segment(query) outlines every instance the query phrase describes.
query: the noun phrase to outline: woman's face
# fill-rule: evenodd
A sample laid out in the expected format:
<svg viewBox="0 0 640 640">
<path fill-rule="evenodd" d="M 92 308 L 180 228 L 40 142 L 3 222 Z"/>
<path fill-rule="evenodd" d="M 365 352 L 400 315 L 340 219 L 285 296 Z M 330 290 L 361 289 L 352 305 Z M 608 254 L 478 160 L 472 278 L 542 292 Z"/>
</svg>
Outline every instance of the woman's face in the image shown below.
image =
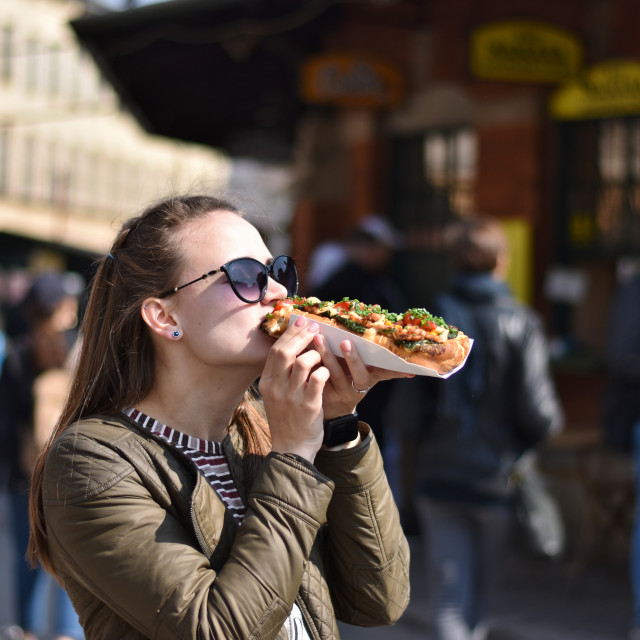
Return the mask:
<svg viewBox="0 0 640 640">
<path fill-rule="evenodd" d="M 244 366 L 255 368 L 259 375 L 273 340 L 264 334 L 260 328 L 268 312 L 272 310 L 274 301 L 287 296 L 286 288 L 269 278 L 266 295 L 261 302 L 251 304 L 240 300 L 233 291 L 226 274 L 220 272 L 179 291 L 171 297 L 181 333 L 181 338 L 197 360 L 204 365 Z M 256 228 L 238 215 L 225 211 L 216 211 L 203 218 L 187 225 L 181 233 L 181 245 L 184 257 L 184 266 L 178 278 L 179 283 L 186 283 L 236 258 L 251 257 L 266 265 L 272 257 Z"/>
</svg>

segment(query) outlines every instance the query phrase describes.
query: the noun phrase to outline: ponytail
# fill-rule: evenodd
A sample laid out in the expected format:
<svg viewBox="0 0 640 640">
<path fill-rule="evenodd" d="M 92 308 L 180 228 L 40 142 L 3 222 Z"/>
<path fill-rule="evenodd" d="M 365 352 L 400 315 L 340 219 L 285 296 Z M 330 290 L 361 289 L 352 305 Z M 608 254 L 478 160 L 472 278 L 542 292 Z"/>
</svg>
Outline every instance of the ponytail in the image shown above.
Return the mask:
<svg viewBox="0 0 640 640">
<path fill-rule="evenodd" d="M 236 427 L 242 439 L 244 447 L 244 474 L 246 487 L 250 488 L 256 477 L 262 462 L 271 449 L 271 438 L 263 407 L 258 397 L 258 393 L 253 385 L 247 391 L 233 415 L 232 422 Z"/>
</svg>

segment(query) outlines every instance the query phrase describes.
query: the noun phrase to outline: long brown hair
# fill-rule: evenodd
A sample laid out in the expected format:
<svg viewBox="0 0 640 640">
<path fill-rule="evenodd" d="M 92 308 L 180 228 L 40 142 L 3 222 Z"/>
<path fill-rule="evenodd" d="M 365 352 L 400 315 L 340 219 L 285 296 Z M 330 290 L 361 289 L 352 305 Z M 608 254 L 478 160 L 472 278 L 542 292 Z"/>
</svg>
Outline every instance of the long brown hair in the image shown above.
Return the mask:
<svg viewBox="0 0 640 640">
<path fill-rule="evenodd" d="M 234 205 L 220 198 L 194 195 L 169 198 L 149 208 L 140 215 L 124 223 L 108 255 L 100 261 L 93 281 L 81 329 L 81 349 L 70 387 L 69 395 L 51 437 L 39 456 L 33 473 L 29 508 L 31 532 L 27 556 L 34 567 L 38 560 L 53 573 L 48 547 L 46 525 L 42 501 L 42 479 L 45 460 L 55 438 L 74 422 L 89 415 L 114 415 L 126 407 L 133 406 L 149 393 L 154 380 L 155 356 L 152 339 L 139 311 L 144 300 L 160 294 L 176 284 L 181 265 L 178 230 L 185 224 L 218 209 L 240 214 Z M 268 453 L 270 446 L 268 427 L 254 395 L 248 390 L 232 418 L 244 441 L 247 479 L 248 485 L 255 475 L 261 459 Z"/>
</svg>

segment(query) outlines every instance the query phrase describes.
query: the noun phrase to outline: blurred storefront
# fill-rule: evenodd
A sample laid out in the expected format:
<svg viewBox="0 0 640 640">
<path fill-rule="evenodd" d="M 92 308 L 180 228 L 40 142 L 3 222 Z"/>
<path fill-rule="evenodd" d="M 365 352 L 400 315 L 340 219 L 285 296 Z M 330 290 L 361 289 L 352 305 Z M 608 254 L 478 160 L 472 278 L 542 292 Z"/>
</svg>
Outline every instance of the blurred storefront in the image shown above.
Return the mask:
<svg viewBox="0 0 640 640">
<path fill-rule="evenodd" d="M 292 175 L 288 194 L 295 206 L 289 225 L 296 259 L 304 267 L 318 242 L 339 237 L 355 220 L 373 211 L 387 215 L 408 241 L 396 264 L 396 275 L 412 305 L 428 306 L 431 295 L 446 283 L 447 271 L 440 249 L 441 227 L 453 218 L 479 212 L 501 218 L 516 250 L 509 280 L 518 295 L 542 312 L 553 344 L 557 375 L 569 417 L 569 431 L 598 429 L 598 400 L 603 378 L 601 360 L 611 328 L 607 326 L 607 310 L 618 272 L 633 267 L 640 255 L 640 42 L 634 29 L 640 20 L 640 5 L 630 0 L 512 0 L 373 0 L 369 1 L 293 0 L 176 0 L 118 12 L 89 14 L 72 22 L 76 33 L 141 124 L 152 133 L 221 148 L 231 156 L 288 168 Z"/>
</svg>

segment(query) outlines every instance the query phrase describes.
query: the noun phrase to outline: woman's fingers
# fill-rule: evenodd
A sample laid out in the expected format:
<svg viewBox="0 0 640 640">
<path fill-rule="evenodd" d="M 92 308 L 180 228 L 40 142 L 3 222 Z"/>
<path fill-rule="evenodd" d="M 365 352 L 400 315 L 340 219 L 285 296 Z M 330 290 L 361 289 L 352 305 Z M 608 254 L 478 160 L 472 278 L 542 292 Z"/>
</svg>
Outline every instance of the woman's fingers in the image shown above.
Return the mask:
<svg viewBox="0 0 640 640">
<path fill-rule="evenodd" d="M 307 349 L 313 338 L 318 333 L 318 327 L 313 323 L 308 323 L 305 318 L 299 317 L 272 346 L 262 374 L 262 378 L 270 378 L 275 376 L 288 375 L 298 355 Z"/>
<path fill-rule="evenodd" d="M 314 350 L 310 350 L 299 355 L 295 360 L 291 368 L 291 380 L 293 384 L 302 387 L 309 381 L 310 375 L 322 362 L 320 354 Z"/>
<path fill-rule="evenodd" d="M 379 381 L 395 378 L 413 377 L 413 374 L 391 371 L 365 365 L 352 340 L 341 341 L 340 348 L 343 358 L 335 356 L 332 352 L 324 336 L 319 334 L 313 337 L 313 345 L 322 357 L 322 362 L 330 373 L 330 378 L 324 390 L 323 403 L 325 420 L 352 412 L 370 389 Z"/>
<path fill-rule="evenodd" d="M 310 349 L 313 338 L 318 332 L 317 325 L 299 317 L 276 342 L 271 348 L 259 385 L 262 394 L 271 432 L 273 451 L 296 453 L 312 461 L 322 442 L 323 391 L 330 374 L 328 369 L 322 365 L 322 356 L 314 349 Z"/>
<path fill-rule="evenodd" d="M 377 381 L 365 364 L 350 340 L 345 340 L 340 343 L 340 348 L 348 367 L 351 377 L 351 381 L 353 382 L 352 389 L 357 392 L 357 390 L 369 389 Z"/>
<path fill-rule="evenodd" d="M 340 358 L 333 354 L 324 337 L 320 334 L 313 337 L 313 345 L 322 358 L 322 362 L 330 376 L 328 381 L 323 390 L 323 398 L 324 420 L 354 412 L 357 403 L 362 400 L 362 395 L 355 392 L 351 383 L 355 375 L 363 378 L 368 376 L 367 369 L 357 353 L 352 351 L 346 357 Z M 350 343 L 344 346 L 343 353 L 351 351 L 351 347 Z"/>
<path fill-rule="evenodd" d="M 406 372 L 394 371 L 373 366 L 366 365 L 360 356 L 352 341 L 345 340 L 341 344 L 341 350 L 344 356 L 351 374 L 355 389 L 362 389 L 372 386 L 378 382 L 385 380 L 400 378 L 414 378 L 415 374 Z"/>
<path fill-rule="evenodd" d="M 324 366 L 313 370 L 309 377 L 307 384 L 308 387 L 313 394 L 319 394 L 321 395 L 330 377 L 330 371 Z"/>
<path fill-rule="evenodd" d="M 348 371 L 346 364 L 343 358 L 338 358 L 331 350 L 326 340 L 322 334 L 318 334 L 313 337 L 313 345 L 315 349 L 321 356 L 323 364 L 328 369 L 331 374 L 332 380 L 337 381 L 341 379 L 347 379 Z"/>
<path fill-rule="evenodd" d="M 274 344 L 265 365 L 260 386 L 265 401 L 274 415 L 278 404 L 278 413 L 295 410 L 303 410 L 317 419 L 328 419 L 353 412 L 368 390 L 379 381 L 399 377 L 411 377 L 410 374 L 394 372 L 365 365 L 352 340 L 347 339 L 340 342 L 341 357 L 337 357 L 331 350 L 325 338 L 320 334 L 318 324 L 300 316 Z"/>
</svg>

